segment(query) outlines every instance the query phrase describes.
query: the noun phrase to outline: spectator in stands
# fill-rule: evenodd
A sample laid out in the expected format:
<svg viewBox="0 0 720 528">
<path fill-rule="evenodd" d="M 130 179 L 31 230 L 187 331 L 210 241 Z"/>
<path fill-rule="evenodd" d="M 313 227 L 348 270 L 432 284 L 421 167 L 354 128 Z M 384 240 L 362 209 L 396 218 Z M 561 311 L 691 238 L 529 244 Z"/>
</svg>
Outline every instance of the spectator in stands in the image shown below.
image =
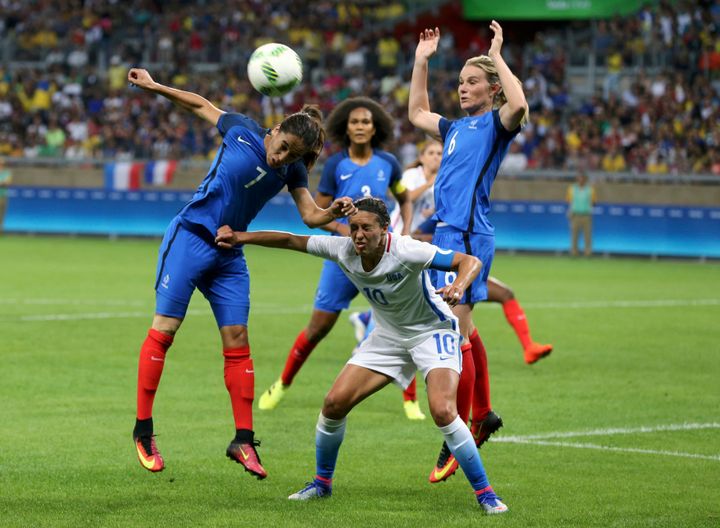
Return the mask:
<svg viewBox="0 0 720 528">
<path fill-rule="evenodd" d="M 571 235 L 571 255 L 576 257 L 579 253 L 579 248 L 578 244 L 580 231 L 583 231 L 584 256 L 590 256 L 592 252 L 592 210 L 595 200 L 595 189 L 589 184 L 587 175 L 584 171 L 580 171 L 577 176 L 577 182 L 569 187 L 567 192 L 568 212 L 568 217 L 570 221 Z"/>
</svg>

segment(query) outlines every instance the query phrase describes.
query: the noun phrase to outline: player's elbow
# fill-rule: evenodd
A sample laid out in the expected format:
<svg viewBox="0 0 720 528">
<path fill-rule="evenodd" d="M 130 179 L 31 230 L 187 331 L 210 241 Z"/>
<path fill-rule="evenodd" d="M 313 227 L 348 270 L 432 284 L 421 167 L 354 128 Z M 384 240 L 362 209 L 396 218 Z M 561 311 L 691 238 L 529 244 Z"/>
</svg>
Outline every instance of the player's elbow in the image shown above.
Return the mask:
<svg viewBox="0 0 720 528">
<path fill-rule="evenodd" d="M 408 118 L 412 125 L 416 127 L 421 127 L 421 118 L 422 112 L 420 108 L 413 105 L 410 105 L 408 113 Z"/>
</svg>

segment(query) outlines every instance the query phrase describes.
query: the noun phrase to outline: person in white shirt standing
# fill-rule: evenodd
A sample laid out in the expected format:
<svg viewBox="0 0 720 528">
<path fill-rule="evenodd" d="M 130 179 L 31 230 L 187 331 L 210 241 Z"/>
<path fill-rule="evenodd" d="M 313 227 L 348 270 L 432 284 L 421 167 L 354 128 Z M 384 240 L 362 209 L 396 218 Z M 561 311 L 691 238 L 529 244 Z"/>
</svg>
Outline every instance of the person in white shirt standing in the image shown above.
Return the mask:
<svg viewBox="0 0 720 528">
<path fill-rule="evenodd" d="M 418 229 L 420 225 L 428 219 L 435 211 L 435 205 L 433 187 L 442 159 L 442 144 L 436 140 L 428 139 L 421 148 L 418 159 L 403 172 L 401 183 L 407 189 L 409 198 L 413 205 L 411 233 Z M 398 233 L 402 232 L 403 224 L 399 205 L 396 205 L 390 215 L 393 231 Z"/>
<path fill-rule="evenodd" d="M 408 236 L 397 236 L 388 232 L 390 218 L 384 201 L 369 196 L 353 202 L 358 211 L 350 219 L 350 237 L 302 236 L 279 232 L 234 232 L 228 225 L 219 228 L 216 238 L 218 246 L 228 249 L 240 244 L 251 244 L 305 252 L 335 261 L 375 309 L 376 327 L 346 364 L 325 399 L 316 427 L 316 477 L 306 487 L 290 496 L 291 501 L 331 497 L 332 480 L 340 446 L 344 437 L 347 415 L 358 403 L 392 382 L 406 388 L 418 369 L 425 378 L 431 415 L 473 487 L 478 503 L 487 514 L 503 513 L 509 509 L 497 496 L 490 485 L 470 430 L 457 413 L 456 396 L 461 367 L 460 343 L 462 338 L 450 306 L 457 304 L 469 284 L 477 277 L 482 264 L 477 258 L 460 252 L 443 250 L 431 244 L 418 241 Z M 432 286 L 427 270 L 431 268 L 457 272 L 456 281 L 436 291 Z"/>
</svg>

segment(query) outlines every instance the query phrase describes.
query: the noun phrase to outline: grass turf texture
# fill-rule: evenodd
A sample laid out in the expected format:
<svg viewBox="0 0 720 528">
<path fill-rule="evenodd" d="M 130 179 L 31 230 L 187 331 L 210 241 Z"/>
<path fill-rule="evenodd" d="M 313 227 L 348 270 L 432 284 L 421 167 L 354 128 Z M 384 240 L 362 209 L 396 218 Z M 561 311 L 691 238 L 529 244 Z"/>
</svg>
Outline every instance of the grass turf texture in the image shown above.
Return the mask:
<svg viewBox="0 0 720 528">
<path fill-rule="evenodd" d="M 623 451 L 491 441 L 481 452 L 492 483 L 512 511 L 497 518 L 483 518 L 461 472 L 444 484 L 430 485 L 426 480 L 442 441 L 431 421 L 409 422 L 403 416 L 400 391 L 390 386 L 351 413 L 331 501 L 296 504 L 285 499 L 314 474 L 314 425 L 323 397 L 353 348 L 352 329 L 343 315 L 332 333 L 317 349 L 276 411 L 255 413 L 255 426 L 268 479 L 259 483 L 223 456 L 234 431 L 223 379 L 219 337 L 207 303 L 198 292 L 170 353 L 154 409 L 156 432 L 168 469 L 152 475 L 139 467 L 132 443 L 138 349 L 151 321 L 157 241 L 0 237 L 0 402 L 0 525 L 5 526 L 414 526 L 719 526 L 720 428 L 555 438 L 551 441 L 618 448 Z M 553 257 L 498 255 L 492 273 L 512 286 L 526 310 L 535 339 L 556 345 L 552 356 L 531 367 L 523 364 L 521 349 L 498 304 L 477 307 L 475 319 L 488 349 L 494 406 L 507 424 L 497 437 L 612 428 L 719 422 L 718 321 L 720 317 L 720 265 L 711 263 L 622 260 L 575 260 Z M 321 260 L 288 251 L 248 248 L 252 287 L 250 336 L 256 371 L 256 395 L 276 379 L 297 332 L 307 323 Z M 717 458 L 701 459 L 638 452 L 627 449 L 684 452 Z M 428 410 L 421 388 L 421 408 Z"/>
</svg>

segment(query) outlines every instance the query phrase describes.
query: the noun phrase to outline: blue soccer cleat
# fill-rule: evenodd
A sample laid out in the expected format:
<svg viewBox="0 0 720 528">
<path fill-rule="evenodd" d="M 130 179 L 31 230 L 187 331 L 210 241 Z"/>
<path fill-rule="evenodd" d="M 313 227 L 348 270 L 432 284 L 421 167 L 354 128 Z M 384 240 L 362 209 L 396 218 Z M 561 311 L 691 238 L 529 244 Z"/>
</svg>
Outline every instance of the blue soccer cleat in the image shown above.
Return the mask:
<svg viewBox="0 0 720 528">
<path fill-rule="evenodd" d="M 477 496 L 477 500 L 479 504 L 487 515 L 506 513 L 509 509 L 494 492 L 491 489 Z"/>
<path fill-rule="evenodd" d="M 332 496 L 332 491 L 331 487 L 326 486 L 316 481 L 314 481 L 307 484 L 305 488 L 289 496 L 288 499 L 291 500 L 303 501 L 307 500 L 328 498 Z"/>
</svg>

